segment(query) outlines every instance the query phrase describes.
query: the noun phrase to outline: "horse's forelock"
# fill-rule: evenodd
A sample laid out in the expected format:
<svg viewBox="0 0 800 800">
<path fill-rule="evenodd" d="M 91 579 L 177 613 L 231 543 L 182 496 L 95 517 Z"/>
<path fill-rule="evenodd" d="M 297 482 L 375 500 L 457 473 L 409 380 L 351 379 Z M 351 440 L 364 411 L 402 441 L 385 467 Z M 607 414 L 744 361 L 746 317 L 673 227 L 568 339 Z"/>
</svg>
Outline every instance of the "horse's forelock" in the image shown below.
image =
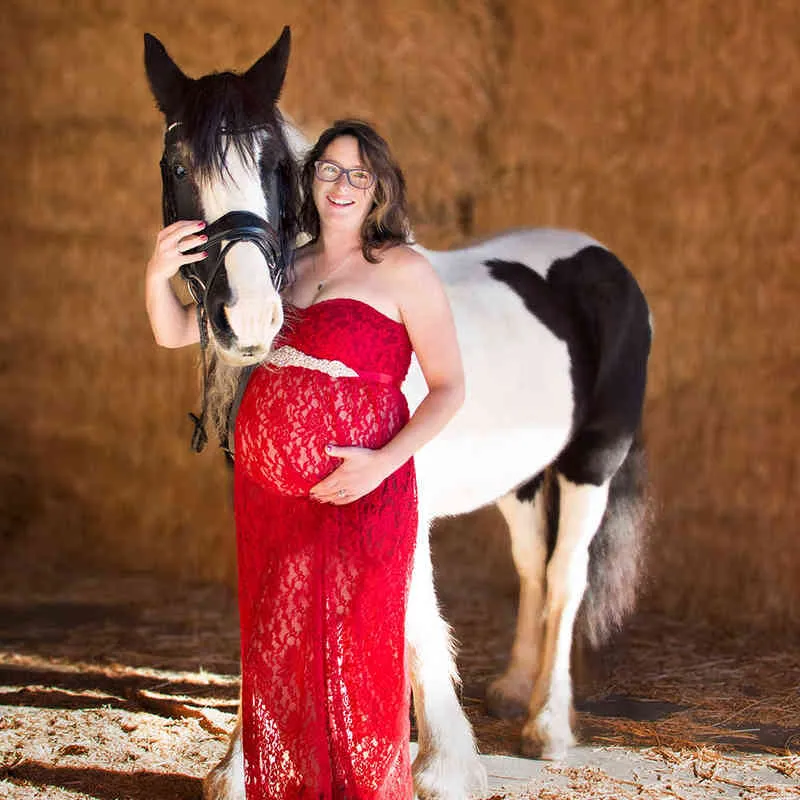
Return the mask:
<svg viewBox="0 0 800 800">
<path fill-rule="evenodd" d="M 265 174 L 277 169 L 282 242 L 282 251 L 291 252 L 298 229 L 297 212 L 299 204 L 297 165 L 287 133 L 287 123 L 276 106 L 265 102 L 245 76 L 226 72 L 212 74 L 193 81 L 184 96 L 178 118 L 181 123 L 181 138 L 197 182 L 205 183 L 226 182 L 232 177 L 227 166 L 230 147 L 234 149 L 243 163 Z"/>
<path fill-rule="evenodd" d="M 278 138 L 282 156 L 286 147 L 280 129 L 280 121 L 275 108 L 264 104 L 252 96 L 246 81 L 242 76 L 229 72 L 209 75 L 196 81 L 187 94 L 181 114 L 184 141 L 191 154 L 193 168 L 202 180 L 225 179 L 228 148 L 233 147 L 243 162 L 255 165 L 260 155 L 264 129 L 268 130 L 270 139 Z"/>
</svg>

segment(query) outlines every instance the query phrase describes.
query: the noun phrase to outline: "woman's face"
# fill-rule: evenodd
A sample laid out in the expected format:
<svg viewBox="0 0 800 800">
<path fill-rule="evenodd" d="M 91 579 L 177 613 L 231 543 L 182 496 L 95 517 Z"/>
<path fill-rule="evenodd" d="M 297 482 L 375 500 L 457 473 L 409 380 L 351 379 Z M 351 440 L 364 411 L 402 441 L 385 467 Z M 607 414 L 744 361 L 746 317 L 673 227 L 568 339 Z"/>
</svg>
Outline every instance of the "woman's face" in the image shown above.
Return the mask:
<svg viewBox="0 0 800 800">
<path fill-rule="evenodd" d="M 312 190 L 314 202 L 320 217 L 321 229 L 347 229 L 360 230 L 362 224 L 372 207 L 375 190 L 375 182 L 368 189 L 358 189 L 350 184 L 346 175 L 342 172 L 335 181 L 324 181 L 315 175 Z M 343 169 L 360 169 L 368 171 L 368 167 L 361 159 L 357 139 L 349 135 L 343 135 L 333 140 L 326 148 L 319 160 L 329 162 Z"/>
</svg>

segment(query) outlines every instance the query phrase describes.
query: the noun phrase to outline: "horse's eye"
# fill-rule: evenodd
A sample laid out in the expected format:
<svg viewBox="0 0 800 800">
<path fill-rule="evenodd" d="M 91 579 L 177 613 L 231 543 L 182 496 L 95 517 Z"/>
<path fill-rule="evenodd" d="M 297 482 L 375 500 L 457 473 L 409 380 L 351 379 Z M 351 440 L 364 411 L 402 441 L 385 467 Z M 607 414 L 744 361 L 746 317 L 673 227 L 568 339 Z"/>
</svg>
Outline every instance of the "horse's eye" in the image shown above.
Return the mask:
<svg viewBox="0 0 800 800">
<path fill-rule="evenodd" d="M 173 166 L 173 173 L 176 178 L 180 180 L 186 177 L 187 172 L 185 168 L 182 164 L 178 163 Z"/>
</svg>

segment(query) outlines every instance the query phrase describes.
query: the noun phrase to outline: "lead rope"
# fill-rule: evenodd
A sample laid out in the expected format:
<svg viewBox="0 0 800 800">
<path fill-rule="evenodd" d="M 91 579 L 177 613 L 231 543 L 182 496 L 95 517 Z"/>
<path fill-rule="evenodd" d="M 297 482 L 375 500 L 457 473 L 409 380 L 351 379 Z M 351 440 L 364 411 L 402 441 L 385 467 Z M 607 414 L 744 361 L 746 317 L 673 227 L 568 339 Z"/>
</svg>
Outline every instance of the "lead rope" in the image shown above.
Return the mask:
<svg viewBox="0 0 800 800">
<path fill-rule="evenodd" d="M 194 426 L 191 441 L 192 450 L 199 454 L 204 450 L 208 442 L 208 437 L 205 425 L 206 421 L 208 401 L 208 390 L 207 349 L 209 342 L 205 310 L 203 303 L 199 301 L 196 305 L 196 313 L 200 339 L 201 368 L 202 380 L 202 403 L 199 417 L 190 411 L 188 415 Z"/>
</svg>

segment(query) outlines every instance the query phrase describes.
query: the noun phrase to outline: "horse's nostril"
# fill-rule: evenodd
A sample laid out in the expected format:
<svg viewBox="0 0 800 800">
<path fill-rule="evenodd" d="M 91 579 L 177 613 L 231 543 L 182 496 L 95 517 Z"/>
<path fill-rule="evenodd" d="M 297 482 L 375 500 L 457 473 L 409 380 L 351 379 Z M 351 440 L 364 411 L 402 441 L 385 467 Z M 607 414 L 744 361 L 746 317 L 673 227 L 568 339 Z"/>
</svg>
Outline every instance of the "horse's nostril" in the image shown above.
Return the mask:
<svg viewBox="0 0 800 800">
<path fill-rule="evenodd" d="M 247 357 L 253 356 L 258 354 L 259 350 L 258 346 L 247 346 L 249 347 L 244 347 L 240 349 L 241 355 Z"/>
</svg>

